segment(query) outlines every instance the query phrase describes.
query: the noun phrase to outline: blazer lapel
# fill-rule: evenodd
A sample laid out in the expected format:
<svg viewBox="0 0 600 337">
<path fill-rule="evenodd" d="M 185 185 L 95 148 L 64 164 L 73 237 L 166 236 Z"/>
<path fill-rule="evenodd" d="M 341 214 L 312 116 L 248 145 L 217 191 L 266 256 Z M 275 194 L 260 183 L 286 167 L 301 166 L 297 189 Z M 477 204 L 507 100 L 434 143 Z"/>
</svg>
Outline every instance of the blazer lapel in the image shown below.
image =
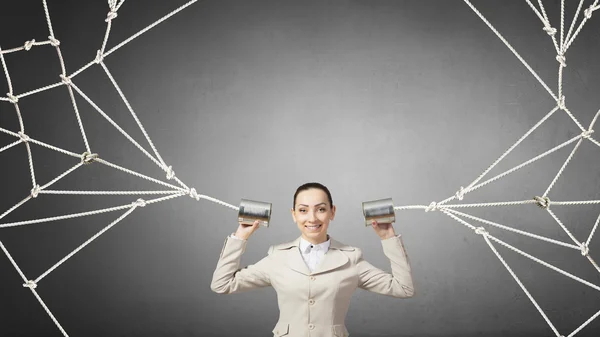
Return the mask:
<svg viewBox="0 0 600 337">
<path fill-rule="evenodd" d="M 348 257 L 340 251 L 345 250 L 351 251 L 355 248 L 343 244 L 330 237 L 331 240 L 329 249 L 317 267 L 315 271 L 311 273 L 302 256 L 299 248 L 300 244 L 300 236 L 296 240 L 286 243 L 278 245 L 277 249 L 283 250 L 287 251 L 286 263 L 288 267 L 295 271 L 305 275 L 312 275 L 329 271 L 341 267 L 349 261 Z"/>
<path fill-rule="evenodd" d="M 346 249 L 346 246 L 337 241 L 330 237 L 330 241 L 331 240 L 329 249 L 317 267 L 313 274 L 317 274 L 322 273 L 341 267 L 349 261 L 348 257 L 340 251 Z"/>
<path fill-rule="evenodd" d="M 300 252 L 299 246 L 301 237 L 299 237 L 295 240 L 285 244 L 279 245 L 278 249 L 283 249 L 287 250 L 286 255 L 286 262 L 287 266 L 293 270 L 306 275 L 310 275 L 310 271 L 303 258 Z"/>
</svg>

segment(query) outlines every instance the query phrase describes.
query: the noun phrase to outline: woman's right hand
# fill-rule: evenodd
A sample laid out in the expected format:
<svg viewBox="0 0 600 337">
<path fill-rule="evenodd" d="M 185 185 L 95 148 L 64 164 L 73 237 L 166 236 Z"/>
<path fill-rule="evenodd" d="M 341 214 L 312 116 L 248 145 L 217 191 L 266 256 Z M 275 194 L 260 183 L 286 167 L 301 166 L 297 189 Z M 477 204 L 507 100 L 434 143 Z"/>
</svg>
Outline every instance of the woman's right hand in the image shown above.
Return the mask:
<svg viewBox="0 0 600 337">
<path fill-rule="evenodd" d="M 252 225 L 240 224 L 237 230 L 234 235 L 238 238 L 245 240 L 247 240 L 259 227 L 260 220 L 256 220 Z"/>
</svg>

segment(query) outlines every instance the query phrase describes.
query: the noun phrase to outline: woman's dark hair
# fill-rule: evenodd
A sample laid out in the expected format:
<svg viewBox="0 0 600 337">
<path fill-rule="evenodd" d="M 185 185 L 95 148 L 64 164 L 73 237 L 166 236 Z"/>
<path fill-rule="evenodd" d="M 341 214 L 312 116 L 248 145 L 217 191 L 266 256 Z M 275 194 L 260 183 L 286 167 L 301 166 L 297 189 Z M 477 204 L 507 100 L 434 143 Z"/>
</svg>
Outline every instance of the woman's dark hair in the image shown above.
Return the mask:
<svg viewBox="0 0 600 337">
<path fill-rule="evenodd" d="M 294 195 L 293 205 L 293 209 L 295 209 L 295 205 L 297 196 L 301 191 L 303 191 L 311 189 L 319 189 L 325 192 L 327 195 L 330 206 L 331 207 L 333 206 L 332 197 L 330 192 L 327 187 L 319 183 L 315 182 L 309 182 L 311 183 L 306 183 L 297 188 L 297 189 Z"/>
</svg>

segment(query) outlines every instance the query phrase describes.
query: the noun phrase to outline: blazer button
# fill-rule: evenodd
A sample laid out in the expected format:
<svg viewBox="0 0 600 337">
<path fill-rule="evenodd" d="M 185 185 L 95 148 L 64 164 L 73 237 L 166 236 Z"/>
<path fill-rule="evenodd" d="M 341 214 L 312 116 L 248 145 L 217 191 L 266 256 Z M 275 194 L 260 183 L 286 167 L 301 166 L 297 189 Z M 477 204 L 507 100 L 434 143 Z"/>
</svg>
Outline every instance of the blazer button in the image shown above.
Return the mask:
<svg viewBox="0 0 600 337">
<path fill-rule="evenodd" d="M 311 306 L 312 305 L 315 303 L 315 300 L 311 298 L 311 300 L 310 298 L 308 302 Z"/>
<path fill-rule="evenodd" d="M 308 327 L 311 331 L 312 330 L 315 328 L 314 324 L 309 324 Z"/>
<path fill-rule="evenodd" d="M 312 276 L 311 275 L 310 280 L 314 281 L 316 278 L 317 277 Z"/>
</svg>

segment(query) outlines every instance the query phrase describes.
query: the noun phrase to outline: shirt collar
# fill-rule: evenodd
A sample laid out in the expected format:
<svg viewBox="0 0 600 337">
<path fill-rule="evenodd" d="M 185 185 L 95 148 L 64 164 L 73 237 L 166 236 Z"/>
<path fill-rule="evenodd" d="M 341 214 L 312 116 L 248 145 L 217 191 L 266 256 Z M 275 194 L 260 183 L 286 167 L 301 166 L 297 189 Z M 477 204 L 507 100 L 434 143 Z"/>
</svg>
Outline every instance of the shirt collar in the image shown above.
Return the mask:
<svg viewBox="0 0 600 337">
<path fill-rule="evenodd" d="M 309 253 L 311 249 L 311 245 L 318 249 L 323 251 L 325 253 L 327 252 L 330 246 L 331 241 L 328 234 L 328 240 L 322 243 L 316 245 L 309 242 L 303 238 L 301 236 L 300 241 L 299 248 L 302 253 Z"/>
</svg>

